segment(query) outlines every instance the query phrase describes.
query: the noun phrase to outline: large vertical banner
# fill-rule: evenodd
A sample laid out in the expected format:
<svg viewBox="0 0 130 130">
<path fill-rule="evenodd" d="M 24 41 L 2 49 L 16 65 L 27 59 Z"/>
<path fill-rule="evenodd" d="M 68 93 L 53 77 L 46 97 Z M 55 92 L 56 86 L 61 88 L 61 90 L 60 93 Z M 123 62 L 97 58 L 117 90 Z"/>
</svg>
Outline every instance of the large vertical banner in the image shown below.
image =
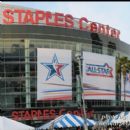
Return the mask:
<svg viewBox="0 0 130 130">
<path fill-rule="evenodd" d="M 121 101 L 125 101 L 123 100 L 128 101 L 130 101 L 130 73 L 126 73 L 126 75 L 125 80 L 122 73 L 121 76 Z"/>
<path fill-rule="evenodd" d="M 42 48 L 38 48 L 37 51 L 37 100 L 72 100 L 72 63 L 71 50 L 53 49 Z"/>
<path fill-rule="evenodd" d="M 101 54 L 87 52 L 83 52 L 83 86 L 84 92 L 83 90 L 84 98 L 87 99 L 92 99 L 111 100 L 115 100 L 115 57 Z"/>
</svg>

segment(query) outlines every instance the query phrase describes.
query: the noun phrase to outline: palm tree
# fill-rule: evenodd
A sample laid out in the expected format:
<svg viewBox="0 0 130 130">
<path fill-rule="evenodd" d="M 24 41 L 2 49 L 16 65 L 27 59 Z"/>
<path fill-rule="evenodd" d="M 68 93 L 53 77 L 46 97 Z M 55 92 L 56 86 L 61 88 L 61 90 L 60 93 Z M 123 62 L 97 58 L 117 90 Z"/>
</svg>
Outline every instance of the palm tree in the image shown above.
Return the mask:
<svg viewBox="0 0 130 130">
<path fill-rule="evenodd" d="M 122 71 L 123 75 L 124 76 L 125 76 L 127 71 L 130 69 L 130 60 L 128 60 L 128 57 L 122 57 L 120 58 L 121 57 L 117 58 L 116 67 L 116 71 L 117 75 L 121 73 Z"/>
<path fill-rule="evenodd" d="M 120 101 L 121 99 L 121 72 L 123 74 L 124 82 L 126 78 L 126 74 L 130 69 L 130 60 L 128 60 L 128 57 L 118 57 L 117 60 L 116 64 L 116 68 L 117 82 L 117 100 Z M 124 107 L 125 105 L 125 100 L 124 102 Z"/>
</svg>

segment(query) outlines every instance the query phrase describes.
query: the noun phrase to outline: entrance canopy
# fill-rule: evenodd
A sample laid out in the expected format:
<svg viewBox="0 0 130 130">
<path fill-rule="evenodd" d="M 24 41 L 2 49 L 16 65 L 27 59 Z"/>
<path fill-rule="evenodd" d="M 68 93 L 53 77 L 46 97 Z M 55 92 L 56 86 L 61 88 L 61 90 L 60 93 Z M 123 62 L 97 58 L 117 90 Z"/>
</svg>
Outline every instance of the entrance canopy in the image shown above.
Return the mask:
<svg viewBox="0 0 130 130">
<path fill-rule="evenodd" d="M 71 114 L 64 114 L 66 115 L 62 115 L 51 121 L 46 124 L 45 124 L 38 128 L 39 129 L 49 129 L 50 127 L 59 128 L 63 128 L 74 127 L 83 126 L 84 121 L 83 118 L 82 118 L 79 116 L 78 116 Z"/>
<path fill-rule="evenodd" d="M 66 115 L 62 115 L 51 121 L 39 127 L 38 129 L 43 129 L 56 128 L 54 129 L 58 128 L 62 128 L 77 127 L 82 127 L 84 123 L 84 119 L 82 117 L 71 114 L 64 114 Z M 88 126 L 92 126 L 96 124 L 96 122 L 92 120 L 88 119 L 87 118 L 86 122 Z"/>
<path fill-rule="evenodd" d="M 35 128 L 24 124 L 14 120 L 7 118 L 3 116 L 0 116 L 0 130 L 35 130 Z"/>
</svg>

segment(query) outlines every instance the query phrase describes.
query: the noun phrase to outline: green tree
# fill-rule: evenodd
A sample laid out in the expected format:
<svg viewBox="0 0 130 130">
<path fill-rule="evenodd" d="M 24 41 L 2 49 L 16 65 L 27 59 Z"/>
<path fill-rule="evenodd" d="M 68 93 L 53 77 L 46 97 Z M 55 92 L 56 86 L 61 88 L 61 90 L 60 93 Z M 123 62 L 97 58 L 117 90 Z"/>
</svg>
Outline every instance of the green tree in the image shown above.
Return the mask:
<svg viewBox="0 0 130 130">
<path fill-rule="evenodd" d="M 130 69 L 130 60 L 128 60 L 128 57 L 120 57 L 122 58 L 117 58 L 116 67 L 116 74 L 119 75 L 121 74 L 122 71 L 124 78 L 126 75 L 126 71 L 127 73 Z"/>
<path fill-rule="evenodd" d="M 121 72 L 123 75 L 125 81 L 126 76 L 126 73 L 129 72 L 130 68 L 130 59 L 129 61 L 128 57 L 118 57 L 116 63 L 116 72 L 117 86 L 116 91 L 117 89 L 117 99 L 119 102 L 121 98 L 120 94 L 121 96 Z"/>
</svg>

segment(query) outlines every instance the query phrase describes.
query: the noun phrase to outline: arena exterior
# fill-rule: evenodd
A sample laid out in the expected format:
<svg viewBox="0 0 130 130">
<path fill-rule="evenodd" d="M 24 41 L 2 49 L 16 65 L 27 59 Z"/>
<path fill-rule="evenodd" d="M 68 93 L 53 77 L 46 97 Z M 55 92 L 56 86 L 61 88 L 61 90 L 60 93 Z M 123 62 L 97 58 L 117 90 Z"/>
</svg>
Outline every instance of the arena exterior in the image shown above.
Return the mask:
<svg viewBox="0 0 130 130">
<path fill-rule="evenodd" d="M 84 17 L 78 19 L 69 14 L 55 13 L 48 12 L 22 7 L 4 4 L 2 4 L 0 10 L 0 95 L 1 115 L 7 116 L 16 120 L 22 121 L 35 126 L 39 123 L 44 123 L 52 119 L 57 115 L 61 115 L 65 112 L 69 112 L 75 114 L 81 114 L 81 109 L 77 101 L 81 94 L 76 91 L 76 75 L 78 75 L 78 69 L 75 63 L 76 59 L 75 54 L 82 51 L 97 53 L 119 57 L 124 56 L 128 57 L 130 60 L 130 45 L 120 40 L 120 31 L 109 26 L 94 22 L 88 21 L 88 19 Z M 37 48 L 48 48 L 67 49 L 72 50 L 73 58 L 73 72 L 72 70 L 73 78 L 73 101 L 36 101 L 37 93 Z M 103 114 L 115 112 L 122 110 L 122 104 L 116 106 L 116 102 L 105 100 L 85 100 L 87 115 L 90 118 L 99 118 Z"/>
</svg>

